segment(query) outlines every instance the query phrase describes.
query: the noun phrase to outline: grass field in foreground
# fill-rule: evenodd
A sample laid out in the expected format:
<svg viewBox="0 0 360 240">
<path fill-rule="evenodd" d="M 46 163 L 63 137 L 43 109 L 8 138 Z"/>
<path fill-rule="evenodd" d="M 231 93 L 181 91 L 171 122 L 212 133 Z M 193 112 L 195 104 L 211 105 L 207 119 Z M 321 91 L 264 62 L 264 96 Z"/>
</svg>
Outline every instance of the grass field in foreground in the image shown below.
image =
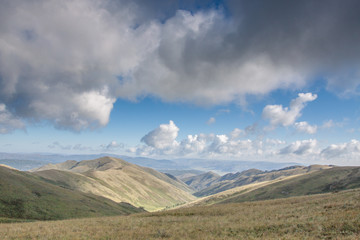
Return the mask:
<svg viewBox="0 0 360 240">
<path fill-rule="evenodd" d="M 360 189 L 340 192 L 263 201 L 225 204 L 213 206 L 203 206 L 150 213 L 144 213 L 127 216 L 94 218 L 70 220 L 4 224 L 0 224 L 0 239 L 258 239 L 360 239 Z"/>
</svg>

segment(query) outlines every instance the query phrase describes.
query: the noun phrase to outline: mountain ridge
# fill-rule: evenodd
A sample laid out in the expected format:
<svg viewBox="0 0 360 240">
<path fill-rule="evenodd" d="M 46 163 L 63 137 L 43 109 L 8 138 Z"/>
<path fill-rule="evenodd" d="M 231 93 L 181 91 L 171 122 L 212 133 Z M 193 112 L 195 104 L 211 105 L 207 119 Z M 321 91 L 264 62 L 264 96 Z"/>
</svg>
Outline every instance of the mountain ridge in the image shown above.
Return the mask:
<svg viewBox="0 0 360 240">
<path fill-rule="evenodd" d="M 40 177 L 27 172 L 23 172 L 9 168 L 0 166 L 0 217 L 11 218 L 46 220 L 52 220 L 85 217 L 93 217 L 130 214 L 131 213 L 142 212 L 143 210 L 135 207 L 127 203 L 117 203 L 106 198 L 89 193 L 85 193 L 54 185 L 46 181 Z"/>
<path fill-rule="evenodd" d="M 111 157 L 103 157 L 92 160 L 86 160 L 78 162 L 74 161 L 69 161 L 58 164 L 46 165 L 32 171 L 33 174 L 37 175 L 61 185 L 65 187 L 106 197 L 116 202 L 128 202 L 137 207 L 143 207 L 149 211 L 153 211 L 194 200 L 196 198 L 191 194 L 193 190 L 181 181 L 174 177 L 172 178 L 163 173 L 157 171 L 146 167 L 142 167 L 128 162 L 124 160 Z"/>
</svg>

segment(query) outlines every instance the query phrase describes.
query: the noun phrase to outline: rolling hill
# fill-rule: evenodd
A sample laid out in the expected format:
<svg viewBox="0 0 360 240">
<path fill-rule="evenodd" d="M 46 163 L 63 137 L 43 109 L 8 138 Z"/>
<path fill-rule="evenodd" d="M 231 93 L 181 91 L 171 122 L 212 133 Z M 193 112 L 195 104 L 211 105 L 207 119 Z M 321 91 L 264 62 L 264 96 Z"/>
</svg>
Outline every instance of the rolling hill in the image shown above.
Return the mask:
<svg viewBox="0 0 360 240">
<path fill-rule="evenodd" d="M 185 203 L 196 199 L 192 194 L 193 190 L 184 183 L 172 176 L 157 171 L 152 169 L 132 164 L 120 159 L 109 157 L 103 157 L 93 160 L 86 160 L 78 162 L 74 161 L 68 161 L 63 163 L 46 165 L 33 171 L 34 174 L 54 184 L 67 188 L 106 197 L 116 202 L 127 202 L 135 206 L 144 208 L 149 211 L 157 210 Z"/>
<path fill-rule="evenodd" d="M 360 239 L 360 226 L 359 222 L 360 206 L 360 189 L 354 189 L 340 192 L 262 201 L 224 204 L 209 206 L 202 206 L 124 216 L 78 219 L 58 221 L 47 221 L 23 223 L 0 224 L 0 239 L 4 240 L 19 239 L 150 239 L 189 239 L 193 240 L 214 239 L 224 240 L 247 239 L 353 239 Z"/>
<path fill-rule="evenodd" d="M 332 167 L 334 168 L 325 169 L 302 175 L 282 181 L 276 182 L 243 194 L 241 193 L 237 193 L 217 203 L 245 202 L 244 201 L 264 200 L 289 197 L 324 193 L 331 192 L 335 192 L 349 189 L 360 188 L 360 167 Z"/>
<path fill-rule="evenodd" d="M 221 178 L 220 175 L 217 174 L 213 172 L 207 172 L 205 173 L 181 179 L 188 185 L 197 191 L 199 191 L 208 187 L 212 185 L 211 184 L 220 178 Z"/>
<path fill-rule="evenodd" d="M 279 170 L 267 171 L 263 171 L 256 169 L 250 169 L 242 172 L 234 173 L 236 174 L 230 173 L 225 175 L 212 181 L 206 188 L 203 188 L 194 194 L 195 196 L 200 197 L 208 196 L 228 190 L 233 188 L 250 184 L 273 180 L 282 177 L 308 173 L 330 168 L 332 166 L 322 165 L 312 165 L 307 167 L 303 166 L 293 166 L 284 168 Z M 195 188 L 198 186 L 192 186 Z"/>
<path fill-rule="evenodd" d="M 237 187 L 195 200 L 180 207 L 198 206 L 241 202 L 265 200 L 290 197 L 326 193 L 356 188 L 360 188 L 360 167 L 333 167 L 302 173 L 300 172 L 294 175 L 278 177 L 276 179 L 253 183 Z M 313 170 L 320 168 L 317 166 L 312 166 Z"/>
<path fill-rule="evenodd" d="M 39 177 L 26 172 L 23 172 L 6 167 L 0 165 L 0 217 L 8 219 L 10 218 L 25 219 L 50 220 L 72 218 L 121 215 L 144 211 L 126 203 L 116 203 L 106 198 L 90 194 L 63 188 L 52 184 L 45 181 Z"/>
</svg>

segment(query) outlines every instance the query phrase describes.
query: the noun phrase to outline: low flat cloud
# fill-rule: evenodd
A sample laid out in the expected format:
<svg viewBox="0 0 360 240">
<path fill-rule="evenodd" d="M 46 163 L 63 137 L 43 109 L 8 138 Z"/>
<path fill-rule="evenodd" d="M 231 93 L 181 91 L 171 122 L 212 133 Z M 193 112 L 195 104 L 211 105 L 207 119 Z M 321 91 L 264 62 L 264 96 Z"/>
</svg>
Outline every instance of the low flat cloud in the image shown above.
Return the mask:
<svg viewBox="0 0 360 240">
<path fill-rule="evenodd" d="M 354 139 L 349 142 L 347 142 L 339 144 L 332 144 L 326 148 L 321 151 L 321 155 L 326 158 L 338 158 L 340 157 L 345 159 L 348 157 L 352 157 L 356 156 L 358 159 L 360 156 L 360 143 L 358 140 Z"/>
<path fill-rule="evenodd" d="M 80 144 L 63 144 L 57 141 L 55 141 L 47 146 L 49 147 L 47 148 L 52 149 L 59 149 L 65 151 L 87 151 L 92 150 L 92 148 L 87 146 L 85 146 L 79 143 Z"/>
<path fill-rule="evenodd" d="M 109 143 L 110 144 L 106 144 L 100 145 L 101 152 L 102 151 L 114 151 L 124 148 L 124 144 L 122 143 L 118 143 L 118 142 L 114 140 Z"/>
<path fill-rule="evenodd" d="M 209 125 L 213 124 L 217 121 L 216 120 L 214 117 L 210 117 L 208 121 L 206 123 Z"/>
<path fill-rule="evenodd" d="M 284 155 L 291 154 L 299 155 L 299 156 L 317 153 L 318 151 L 317 146 L 318 148 L 318 143 L 316 139 L 310 139 L 308 140 L 302 140 L 296 141 L 285 147 L 280 150 L 279 153 L 280 154 Z"/>
</svg>

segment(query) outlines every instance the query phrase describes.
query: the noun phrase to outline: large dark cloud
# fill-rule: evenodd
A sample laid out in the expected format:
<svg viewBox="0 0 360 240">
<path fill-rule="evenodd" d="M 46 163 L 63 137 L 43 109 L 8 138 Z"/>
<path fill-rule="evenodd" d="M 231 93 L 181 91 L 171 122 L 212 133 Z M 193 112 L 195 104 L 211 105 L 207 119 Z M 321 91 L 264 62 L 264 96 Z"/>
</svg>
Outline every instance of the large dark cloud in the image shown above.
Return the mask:
<svg viewBox="0 0 360 240">
<path fill-rule="evenodd" d="M 288 1 L 284 0 L 268 1 L 234 1 L 229 1 L 231 13 L 239 24 L 235 33 L 228 39 L 238 51 L 239 57 L 245 53 L 252 54 L 257 54 L 261 52 L 269 56 L 271 60 L 282 65 L 290 65 L 294 68 L 298 67 L 310 75 L 322 74 L 328 79 L 329 87 L 340 86 L 345 90 L 359 85 L 359 74 L 358 69 L 360 65 L 360 32 L 359 28 L 360 20 L 360 2 L 355 0 L 339 1 L 335 0 L 323 1 Z"/>
<path fill-rule="evenodd" d="M 339 94 L 348 95 L 359 93 L 360 60 L 360 2 L 354 0 L 334 1 L 214 1 L 135 1 L 121 0 L 117 1 L 81 0 L 72 1 L 16 0 L 4 0 L 0 9 L 0 102 L 6 111 L 8 118 L 1 123 L 4 132 L 9 132 L 18 126 L 21 119 L 36 121 L 46 120 L 61 128 L 79 130 L 106 125 L 116 98 L 135 99 L 141 96 L 154 95 L 165 101 L 183 101 L 205 105 L 217 104 L 243 100 L 249 94 L 261 95 L 280 88 L 302 88 L 316 77 L 323 76 L 329 89 Z M 17 122 L 11 124 L 11 119 Z"/>
</svg>

